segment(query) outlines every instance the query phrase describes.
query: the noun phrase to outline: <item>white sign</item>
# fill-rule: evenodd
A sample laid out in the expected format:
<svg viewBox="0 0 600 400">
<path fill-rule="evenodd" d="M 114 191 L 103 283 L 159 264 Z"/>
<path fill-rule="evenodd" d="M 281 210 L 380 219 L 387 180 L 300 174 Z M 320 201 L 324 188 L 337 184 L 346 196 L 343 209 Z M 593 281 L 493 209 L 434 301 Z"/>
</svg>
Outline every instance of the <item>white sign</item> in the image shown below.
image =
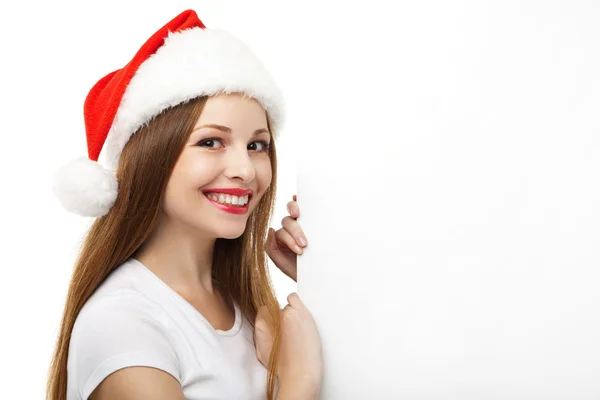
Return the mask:
<svg viewBox="0 0 600 400">
<path fill-rule="evenodd" d="M 306 90 L 314 92 L 310 103 L 296 105 L 304 116 L 295 124 L 298 131 L 298 199 L 301 209 L 300 223 L 310 243 L 299 260 L 298 292 L 315 317 L 323 342 L 326 365 L 322 399 L 408 399 L 465 400 L 600 399 L 600 5 L 591 1 L 417 1 L 400 3 L 383 13 L 365 3 L 365 10 L 347 16 L 347 27 L 337 21 L 335 31 L 315 22 L 305 44 L 314 48 L 314 71 Z"/>
</svg>

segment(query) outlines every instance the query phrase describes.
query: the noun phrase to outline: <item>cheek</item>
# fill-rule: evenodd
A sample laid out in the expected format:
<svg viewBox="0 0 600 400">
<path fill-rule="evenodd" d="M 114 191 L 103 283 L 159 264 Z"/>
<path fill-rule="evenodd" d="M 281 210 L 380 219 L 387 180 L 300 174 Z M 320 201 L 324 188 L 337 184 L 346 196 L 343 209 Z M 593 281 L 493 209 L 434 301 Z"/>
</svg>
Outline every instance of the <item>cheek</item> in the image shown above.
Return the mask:
<svg viewBox="0 0 600 400">
<path fill-rule="evenodd" d="M 197 200 L 198 189 L 210 182 L 211 177 L 210 163 L 191 157 L 185 157 L 185 153 L 179 159 L 171 175 L 167 184 L 165 196 L 165 209 L 186 207 Z"/>
<path fill-rule="evenodd" d="M 164 210 L 170 215 L 176 215 L 180 214 L 180 210 L 185 209 L 189 200 L 189 196 L 185 195 L 188 186 L 186 177 L 180 172 L 174 171 L 170 178 L 166 188 L 164 199 Z"/>
<path fill-rule="evenodd" d="M 211 161 L 210 157 L 182 157 L 174 172 L 177 172 L 177 180 L 179 188 L 184 191 L 191 190 L 195 190 L 210 183 L 213 180 L 216 173 L 216 167 L 215 163 Z"/>
<path fill-rule="evenodd" d="M 272 170 L 271 166 L 270 161 L 266 161 L 258 165 L 257 166 L 257 177 L 259 188 L 263 192 L 270 186 L 272 179 Z"/>
</svg>

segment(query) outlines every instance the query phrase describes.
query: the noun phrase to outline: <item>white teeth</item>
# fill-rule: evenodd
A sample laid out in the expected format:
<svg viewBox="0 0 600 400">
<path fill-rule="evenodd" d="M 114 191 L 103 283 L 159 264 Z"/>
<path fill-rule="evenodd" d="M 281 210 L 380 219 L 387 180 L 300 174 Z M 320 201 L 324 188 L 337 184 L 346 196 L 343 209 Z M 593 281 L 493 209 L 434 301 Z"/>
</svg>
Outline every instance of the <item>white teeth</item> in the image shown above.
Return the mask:
<svg viewBox="0 0 600 400">
<path fill-rule="evenodd" d="M 227 204 L 237 206 L 243 206 L 247 204 L 249 200 L 249 195 L 243 196 L 234 196 L 222 194 L 212 193 L 208 193 L 207 196 L 208 197 L 215 201 L 223 204 Z"/>
</svg>

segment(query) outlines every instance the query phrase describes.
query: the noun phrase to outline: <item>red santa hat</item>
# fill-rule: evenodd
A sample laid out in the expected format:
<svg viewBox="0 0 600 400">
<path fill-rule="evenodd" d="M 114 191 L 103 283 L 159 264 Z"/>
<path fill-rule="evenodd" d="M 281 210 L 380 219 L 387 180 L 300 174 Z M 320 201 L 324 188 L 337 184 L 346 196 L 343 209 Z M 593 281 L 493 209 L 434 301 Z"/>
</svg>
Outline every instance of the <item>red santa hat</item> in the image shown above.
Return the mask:
<svg viewBox="0 0 600 400">
<path fill-rule="evenodd" d="M 132 134 L 163 110 L 199 96 L 221 93 L 242 93 L 257 100 L 265 109 L 269 115 L 273 135 L 276 139 L 283 125 L 284 111 L 284 101 L 280 90 L 264 66 L 246 44 L 226 31 L 218 29 L 207 29 L 193 10 L 186 10 L 160 29 L 146 41 L 128 64 L 100 79 L 89 92 L 84 104 L 84 116 L 86 131 L 88 155 L 71 161 L 56 173 L 53 192 L 67 210 L 83 216 L 96 217 L 106 215 L 117 199 L 118 185 L 115 173 L 121 152 Z M 105 163 L 106 169 L 98 161 L 101 156 Z"/>
</svg>

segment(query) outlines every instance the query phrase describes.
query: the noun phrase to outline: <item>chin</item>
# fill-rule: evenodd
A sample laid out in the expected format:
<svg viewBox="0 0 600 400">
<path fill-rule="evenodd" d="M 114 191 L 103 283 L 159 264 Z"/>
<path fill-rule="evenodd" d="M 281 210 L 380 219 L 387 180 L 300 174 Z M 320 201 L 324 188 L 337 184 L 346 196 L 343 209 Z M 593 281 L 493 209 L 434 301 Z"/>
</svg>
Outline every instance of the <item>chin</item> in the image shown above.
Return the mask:
<svg viewBox="0 0 600 400">
<path fill-rule="evenodd" d="M 224 231 L 218 232 L 217 231 L 216 238 L 227 239 L 236 239 L 242 236 L 245 230 L 246 229 L 242 229 L 243 230 L 234 230 L 223 232 Z"/>
<path fill-rule="evenodd" d="M 224 223 L 221 221 L 215 221 L 211 228 L 205 226 L 204 229 L 208 229 L 212 232 L 212 236 L 216 238 L 230 239 L 234 239 L 238 238 L 243 235 L 246 229 L 247 225 L 246 221 L 241 221 L 237 223 Z"/>
</svg>

